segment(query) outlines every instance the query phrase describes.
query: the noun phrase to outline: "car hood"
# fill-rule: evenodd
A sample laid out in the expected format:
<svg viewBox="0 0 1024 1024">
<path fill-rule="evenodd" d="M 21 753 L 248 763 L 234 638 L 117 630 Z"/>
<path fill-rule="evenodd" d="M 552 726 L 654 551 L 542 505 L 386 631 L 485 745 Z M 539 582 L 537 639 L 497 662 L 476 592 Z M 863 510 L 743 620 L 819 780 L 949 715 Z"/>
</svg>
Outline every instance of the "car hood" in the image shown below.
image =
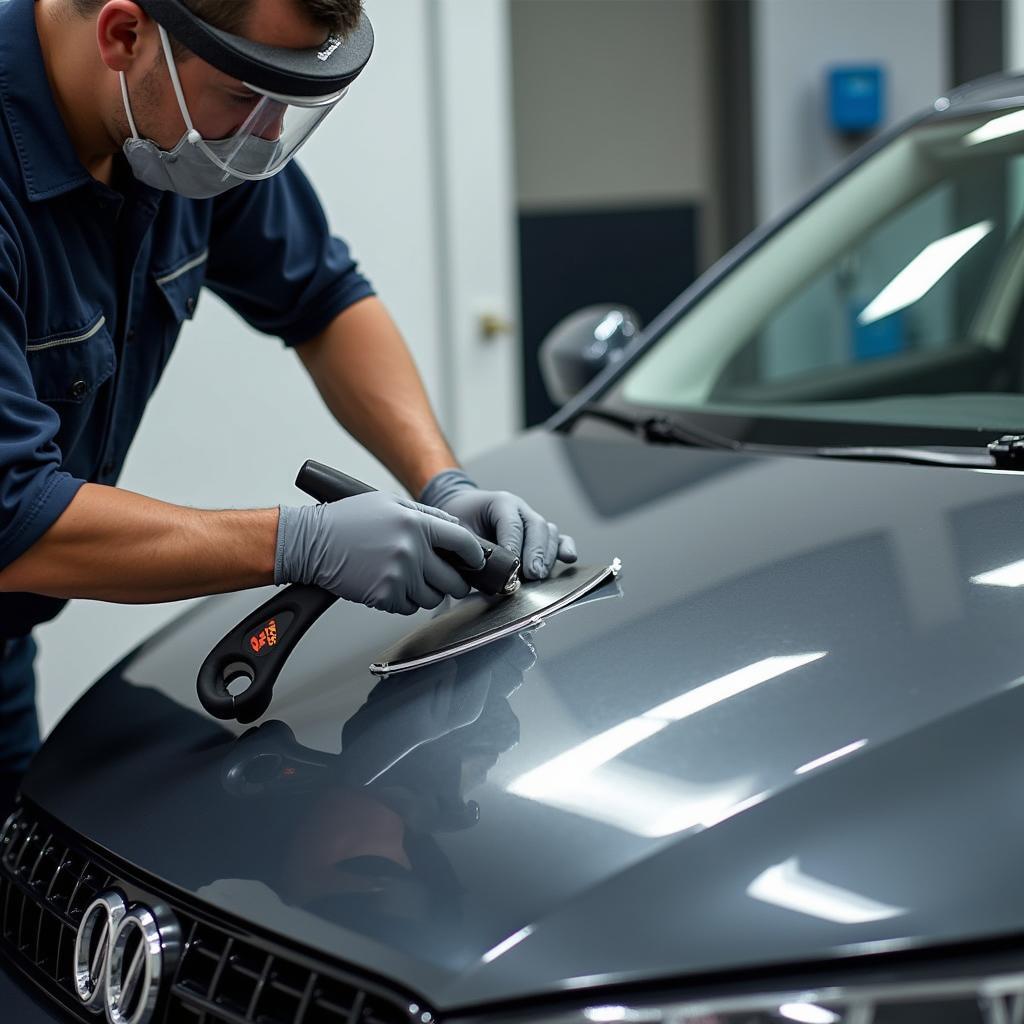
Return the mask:
<svg viewBox="0 0 1024 1024">
<path fill-rule="evenodd" d="M 538 630 L 435 667 L 379 681 L 366 668 L 376 655 L 430 615 L 405 620 L 339 601 L 307 634 L 281 675 L 269 714 L 253 728 L 214 722 L 194 696 L 197 668 L 217 639 L 268 594 L 238 594 L 206 601 L 141 647 L 87 692 L 47 740 L 24 787 L 26 796 L 93 843 L 213 907 L 409 987 L 443 1010 L 602 984 L 807 961 L 1024 931 L 1020 861 L 1024 647 L 1024 581 L 1024 476 L 1009 473 L 716 452 L 533 432 L 472 465 L 479 482 L 519 492 L 574 536 L 585 562 L 623 561 L 621 577 Z"/>
</svg>

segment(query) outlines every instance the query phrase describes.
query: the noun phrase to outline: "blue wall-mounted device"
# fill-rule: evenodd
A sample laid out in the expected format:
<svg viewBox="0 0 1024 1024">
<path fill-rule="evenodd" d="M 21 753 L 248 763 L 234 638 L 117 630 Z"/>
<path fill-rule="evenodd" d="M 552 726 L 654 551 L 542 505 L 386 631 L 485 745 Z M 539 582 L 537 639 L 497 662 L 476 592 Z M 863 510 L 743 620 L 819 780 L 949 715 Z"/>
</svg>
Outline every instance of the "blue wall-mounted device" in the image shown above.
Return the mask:
<svg viewBox="0 0 1024 1024">
<path fill-rule="evenodd" d="M 829 109 L 830 120 L 834 130 L 843 135 L 861 135 L 876 129 L 884 119 L 884 104 L 885 72 L 880 65 L 835 66 L 828 71 Z"/>
</svg>

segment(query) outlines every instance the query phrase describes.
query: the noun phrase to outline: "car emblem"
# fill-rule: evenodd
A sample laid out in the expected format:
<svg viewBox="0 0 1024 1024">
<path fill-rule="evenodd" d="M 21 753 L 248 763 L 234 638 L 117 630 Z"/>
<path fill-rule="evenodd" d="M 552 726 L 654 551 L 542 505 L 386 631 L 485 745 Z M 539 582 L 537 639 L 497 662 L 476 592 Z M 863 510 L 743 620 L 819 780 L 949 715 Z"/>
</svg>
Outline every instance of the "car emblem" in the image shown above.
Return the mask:
<svg viewBox="0 0 1024 1024">
<path fill-rule="evenodd" d="M 99 895 L 85 911 L 77 934 L 74 951 L 74 982 L 77 995 L 83 1004 L 94 1013 L 105 1012 L 109 1024 L 146 1024 L 152 1017 L 158 998 L 163 966 L 163 950 L 159 925 L 152 911 L 141 904 L 127 905 L 123 896 L 114 889 Z"/>
</svg>

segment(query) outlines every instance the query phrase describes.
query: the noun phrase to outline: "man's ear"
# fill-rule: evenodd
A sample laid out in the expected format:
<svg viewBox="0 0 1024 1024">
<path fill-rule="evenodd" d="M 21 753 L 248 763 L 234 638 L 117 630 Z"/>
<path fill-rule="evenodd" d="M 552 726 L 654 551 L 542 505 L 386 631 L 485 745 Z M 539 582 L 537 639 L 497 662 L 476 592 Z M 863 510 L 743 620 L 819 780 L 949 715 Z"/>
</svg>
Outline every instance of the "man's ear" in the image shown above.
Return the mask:
<svg viewBox="0 0 1024 1024">
<path fill-rule="evenodd" d="M 109 0 L 100 10 L 97 17 L 97 41 L 101 58 L 108 68 L 117 72 L 126 71 L 141 58 L 147 58 L 158 42 L 155 24 L 140 6 L 132 0 Z"/>
</svg>

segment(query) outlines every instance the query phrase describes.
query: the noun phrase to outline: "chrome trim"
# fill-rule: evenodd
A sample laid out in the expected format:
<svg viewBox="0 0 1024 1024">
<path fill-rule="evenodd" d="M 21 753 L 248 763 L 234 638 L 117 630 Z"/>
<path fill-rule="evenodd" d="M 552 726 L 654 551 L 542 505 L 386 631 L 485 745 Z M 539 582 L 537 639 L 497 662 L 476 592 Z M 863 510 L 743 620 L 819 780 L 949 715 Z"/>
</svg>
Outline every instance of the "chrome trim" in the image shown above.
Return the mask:
<svg viewBox="0 0 1024 1024">
<path fill-rule="evenodd" d="M 617 578 L 622 568 L 622 561 L 617 556 L 607 567 L 603 567 L 570 592 L 542 609 L 524 615 L 520 618 L 492 630 L 426 655 L 400 660 L 390 660 L 393 646 L 368 667 L 373 675 L 393 675 L 424 667 L 477 649 L 493 642 L 527 630 L 534 630 L 542 627 L 547 619 L 562 611 L 609 580 Z"/>
<path fill-rule="evenodd" d="M 117 891 L 109 891 L 92 902 L 84 913 L 76 937 L 74 951 L 74 984 L 76 993 L 83 1004 L 93 1012 L 100 1012 L 109 951 L 111 930 L 118 926 L 127 912 L 126 902 Z M 90 955 L 93 935 L 102 917 L 102 930 L 94 954 Z"/>
<path fill-rule="evenodd" d="M 11 835 L 12 836 L 16 821 L 19 816 L 19 811 L 16 809 L 9 814 L 0 830 L 0 846 L 6 843 Z"/>
<path fill-rule="evenodd" d="M 111 939 L 105 977 L 106 999 L 105 1007 L 109 1024 L 142 1024 L 150 1019 L 156 1006 L 163 965 L 163 957 L 160 931 L 154 915 L 145 906 L 135 906 L 118 924 Z M 125 971 L 124 958 L 132 929 L 137 929 L 140 934 L 140 944 Z M 134 1012 L 129 1016 L 122 1012 L 122 1003 L 129 1005 L 138 991 Z"/>
<path fill-rule="evenodd" d="M 129 908 L 120 892 L 111 889 L 93 901 L 85 911 L 76 938 L 74 950 L 74 985 L 77 996 L 89 1011 L 98 1014 L 104 1011 L 109 1024 L 148 1024 L 156 1007 L 163 970 L 163 947 L 159 925 L 150 909 L 137 903 Z M 140 943 L 126 968 L 124 957 L 132 932 L 138 930 Z M 136 1009 L 130 1014 L 124 1013 L 124 1005 L 134 1003 Z M 93 942 L 98 927 L 102 928 L 98 941 Z"/>
</svg>

